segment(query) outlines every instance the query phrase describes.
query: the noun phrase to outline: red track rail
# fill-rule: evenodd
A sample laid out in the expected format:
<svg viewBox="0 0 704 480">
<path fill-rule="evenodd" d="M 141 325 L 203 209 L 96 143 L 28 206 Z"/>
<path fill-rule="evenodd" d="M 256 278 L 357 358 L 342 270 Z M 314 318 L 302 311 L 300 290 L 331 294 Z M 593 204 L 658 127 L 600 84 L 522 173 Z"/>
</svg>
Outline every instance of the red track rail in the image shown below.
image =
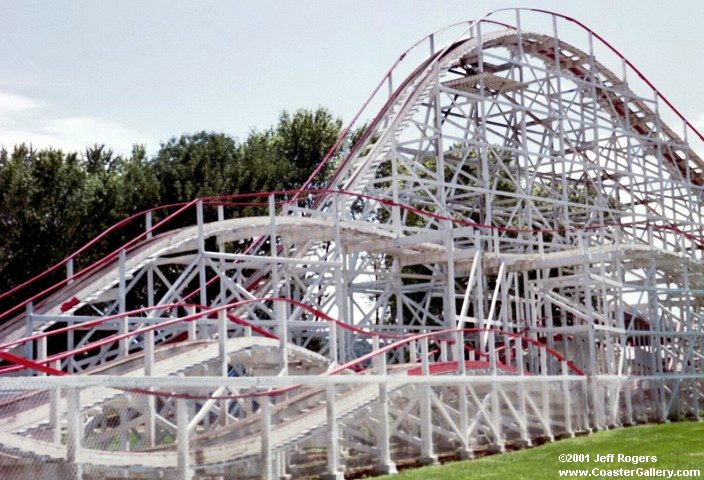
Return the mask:
<svg viewBox="0 0 704 480">
<path fill-rule="evenodd" d="M 449 221 L 459 226 L 509 233 L 520 233 L 537 234 L 556 233 L 563 234 L 567 232 L 588 231 L 611 226 L 651 228 L 658 231 L 669 231 L 682 236 L 704 248 L 704 237 L 685 232 L 676 224 L 654 224 L 647 221 L 623 223 L 607 223 L 590 225 L 583 228 L 562 229 L 546 228 L 522 228 L 483 224 L 441 215 L 385 198 L 339 190 L 311 189 L 303 192 L 320 197 L 339 195 L 354 197 L 379 203 L 388 207 L 396 207 L 423 217 L 441 221 Z M 134 246 L 149 233 L 166 224 L 189 207 L 193 206 L 200 200 L 206 205 L 264 206 L 265 202 L 250 203 L 232 202 L 233 199 L 258 198 L 273 195 L 285 195 L 302 192 L 298 190 L 283 191 L 213 197 L 205 197 L 189 202 L 160 222 L 102 258 L 68 278 L 60 281 L 25 300 L 0 314 L 0 321 L 30 303 L 41 299 L 46 295 L 59 289 L 70 281 L 81 277 L 114 260 L 118 256 L 120 251 Z M 64 263 L 59 263 L 12 290 L 0 295 L 0 299 L 51 273 Z M 115 230 L 111 227 L 86 245 L 92 245 L 106 234 Z M 132 216 L 117 224 L 122 226 L 136 217 Z M 73 258 L 86 249 L 83 247 L 66 259 Z M 173 205 L 158 207 L 150 211 L 172 207 Z M 280 205 L 287 204 L 286 200 L 275 202 Z M 185 297 L 189 299 L 196 292 L 192 292 Z M 248 251 L 253 247 L 252 243 Z"/>
<path fill-rule="evenodd" d="M 584 372 L 561 354 L 538 341 L 522 335 L 497 329 L 470 328 L 468 329 L 449 329 L 435 332 L 412 335 L 380 348 L 360 357 L 321 374 L 323 376 L 330 376 L 352 370 L 380 355 L 384 355 L 400 348 L 415 341 L 451 335 L 459 332 L 468 333 L 489 333 L 500 335 L 532 344 L 543 350 L 558 362 L 565 362 L 569 370 L 576 375 L 585 376 Z M 288 387 L 275 389 L 264 392 L 251 392 L 234 395 L 198 395 L 133 388 L 123 390 L 130 392 L 169 398 L 178 398 L 194 400 L 230 400 L 257 397 L 276 397 L 301 387 L 304 385 L 295 385 Z M 44 366 L 45 362 L 57 360 L 44 360 L 40 362 L 31 361 L 0 350 L 0 358 L 12 362 L 17 362 L 20 370 L 27 368 L 52 375 L 66 376 L 68 373 Z M 457 371 L 457 362 L 439 362 L 432 373 L 439 374 Z M 491 367 L 490 362 L 478 361 L 469 361 L 464 364 L 472 368 L 484 368 Z M 515 373 L 512 368 L 497 361 L 497 369 L 511 373 Z M 148 330 L 141 329 L 126 335 L 135 335 Z M 412 369 L 407 374 L 411 375 L 417 375 L 417 371 Z M 186 316 L 177 320 L 183 322 L 188 321 Z M 120 339 L 114 337 L 112 341 Z M 0 373 L 7 373 L 6 370 Z"/>
<path fill-rule="evenodd" d="M 245 305 L 267 302 L 282 302 L 291 304 L 339 327 L 357 334 L 398 340 L 391 344 L 338 367 L 330 372 L 336 373 L 355 366 L 381 353 L 395 349 L 412 341 L 427 338 L 447 337 L 451 334 L 461 331 L 465 333 L 487 333 L 491 332 L 537 346 L 544 349 L 559 361 L 567 361 L 570 369 L 579 375 L 583 375 L 582 371 L 558 352 L 533 339 L 522 334 L 494 329 L 471 328 L 467 329 L 449 329 L 421 334 L 395 335 L 369 331 L 342 322 L 313 307 L 288 298 L 265 298 L 239 301 L 226 305 L 207 309 L 200 312 L 182 317 L 166 320 L 160 323 L 139 328 L 123 334 L 115 334 L 88 344 L 76 349 L 50 356 L 43 360 L 33 361 L 11 354 L 7 350 L 27 343 L 77 330 L 85 330 L 119 318 L 138 315 L 158 310 L 165 310 L 190 306 L 203 307 L 197 304 L 173 304 L 144 308 L 97 319 L 51 331 L 41 333 L 13 341 L 0 344 L 0 358 L 18 364 L 0 369 L 0 375 L 10 373 L 29 368 L 48 373 L 46 364 L 65 359 L 78 354 L 85 353 L 100 347 L 165 327 L 188 322 L 214 315 L 221 311 Z M 267 332 L 238 317 L 228 315 L 230 321 L 255 329 L 259 333 L 269 338 L 277 338 Z M 450 342 L 455 340 L 450 336 Z"/>
</svg>

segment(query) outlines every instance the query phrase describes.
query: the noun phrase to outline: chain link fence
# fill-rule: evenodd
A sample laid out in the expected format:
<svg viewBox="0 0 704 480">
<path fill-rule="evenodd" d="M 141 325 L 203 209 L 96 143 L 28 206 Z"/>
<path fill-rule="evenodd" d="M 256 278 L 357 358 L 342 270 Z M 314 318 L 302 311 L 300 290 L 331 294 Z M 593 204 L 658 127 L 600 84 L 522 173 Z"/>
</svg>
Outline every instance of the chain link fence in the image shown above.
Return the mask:
<svg viewBox="0 0 704 480">
<path fill-rule="evenodd" d="M 341 472 L 392 472 L 399 463 L 432 463 L 443 457 L 467 457 L 483 451 L 496 451 L 628 423 L 658 420 L 664 416 L 697 416 L 702 380 L 694 378 L 669 379 L 563 375 L 514 376 L 510 375 L 420 376 L 406 375 L 347 375 L 339 377 L 306 377 L 278 377 L 220 378 L 29 377 L 0 379 L 0 477 L 8 480 L 56 478 L 109 479 L 113 478 L 218 479 L 279 478 L 283 476 L 341 478 Z M 679 393 L 675 400 L 671 394 L 676 388 Z M 662 397 L 673 399 L 663 404 Z"/>
</svg>

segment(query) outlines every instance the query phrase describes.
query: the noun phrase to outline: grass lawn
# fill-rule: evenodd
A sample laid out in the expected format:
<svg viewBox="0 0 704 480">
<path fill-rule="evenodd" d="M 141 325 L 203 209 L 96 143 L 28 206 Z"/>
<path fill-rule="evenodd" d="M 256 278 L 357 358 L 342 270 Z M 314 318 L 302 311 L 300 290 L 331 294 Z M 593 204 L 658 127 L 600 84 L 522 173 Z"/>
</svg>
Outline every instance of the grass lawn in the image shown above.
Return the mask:
<svg viewBox="0 0 704 480">
<path fill-rule="evenodd" d="M 376 477 L 390 480 L 435 479 L 490 479 L 513 480 L 558 479 L 560 469 L 592 469 L 596 467 L 610 469 L 626 468 L 631 469 L 655 467 L 661 469 L 700 469 L 704 478 L 704 423 L 692 422 L 679 422 L 668 424 L 639 426 L 600 432 L 587 436 L 563 440 L 533 448 L 464 461 L 453 462 L 440 466 L 406 470 L 395 476 Z M 648 462 L 639 464 L 612 462 L 595 462 L 595 454 L 613 454 L 629 455 L 657 455 L 657 463 Z M 591 454 L 590 463 L 559 463 L 559 454 Z"/>
</svg>

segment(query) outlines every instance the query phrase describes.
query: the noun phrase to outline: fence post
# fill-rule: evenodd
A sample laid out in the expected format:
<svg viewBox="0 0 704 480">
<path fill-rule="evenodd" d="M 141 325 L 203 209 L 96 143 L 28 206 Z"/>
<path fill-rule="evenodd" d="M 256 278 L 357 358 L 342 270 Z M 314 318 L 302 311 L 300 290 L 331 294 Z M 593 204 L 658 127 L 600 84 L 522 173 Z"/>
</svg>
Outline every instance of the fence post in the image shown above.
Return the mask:
<svg viewBox="0 0 704 480">
<path fill-rule="evenodd" d="M 589 362 L 588 379 L 590 390 L 590 394 L 593 428 L 594 430 L 598 431 L 603 429 L 602 425 L 600 412 L 601 408 L 601 400 L 597 380 L 596 347 L 596 341 L 593 323 L 589 325 L 588 334 Z"/>
<path fill-rule="evenodd" d="M 326 389 L 327 433 L 327 438 L 328 442 L 327 449 L 327 473 L 321 476 L 321 480 L 344 480 L 344 476 L 340 469 L 340 461 L 339 436 L 335 400 L 336 389 L 335 385 L 328 385 Z"/>
<path fill-rule="evenodd" d="M 519 415 L 522 420 L 521 426 L 521 447 L 526 448 L 532 446 L 532 441 L 529 434 L 527 424 L 528 420 L 527 405 L 527 400 L 526 383 L 522 380 L 524 377 L 524 359 L 523 342 L 522 338 L 517 338 L 515 343 L 516 359 L 516 366 L 518 378 L 518 391 Z"/>
<path fill-rule="evenodd" d="M 262 480 L 273 480 L 272 457 L 272 453 L 270 444 L 271 424 L 271 402 L 269 397 L 265 396 L 260 398 L 261 426 L 261 446 L 262 476 Z"/>
<path fill-rule="evenodd" d="M 547 352 L 544 348 L 539 351 L 540 367 L 541 375 L 545 382 L 544 387 L 541 391 L 542 405 L 542 415 L 548 428 L 546 430 L 546 434 L 550 442 L 554 441 L 554 437 L 553 433 L 551 420 L 552 420 L 550 400 L 550 393 L 548 375 Z"/>
<path fill-rule="evenodd" d="M 82 466 L 79 461 L 81 446 L 81 435 L 82 425 L 80 419 L 80 390 L 77 388 L 69 388 L 67 391 L 67 421 L 66 444 L 66 459 L 70 477 L 75 480 L 82 480 Z"/>
<path fill-rule="evenodd" d="M 379 462 L 374 468 L 374 472 L 382 474 L 393 474 L 397 473 L 396 464 L 391 460 L 390 449 L 390 434 L 388 397 L 387 386 L 385 378 L 387 374 L 386 355 L 387 354 L 383 353 L 374 357 L 376 361 L 377 375 L 383 378 L 379 385 L 379 429 L 376 436 L 379 444 Z M 379 338 L 377 334 L 373 338 L 375 351 L 379 349 Z"/>
<path fill-rule="evenodd" d="M 224 378 L 228 378 L 229 368 L 229 357 L 227 351 L 228 327 L 227 311 L 224 309 L 218 311 L 218 334 L 219 356 L 219 370 L 218 374 Z M 226 399 L 220 399 L 219 404 L 220 411 L 219 418 L 220 425 L 228 425 L 228 415 L 229 401 Z"/>
<path fill-rule="evenodd" d="M 60 386 L 57 386 L 51 390 L 50 397 L 50 425 L 52 432 L 52 443 L 59 444 L 61 443 L 61 431 L 60 410 L 61 394 L 62 390 Z"/>
<path fill-rule="evenodd" d="M 458 392 L 459 421 L 458 428 L 461 434 L 463 443 L 458 452 L 460 457 L 466 459 L 475 457 L 470 446 L 469 433 L 468 402 L 466 386 L 463 382 L 457 386 Z M 454 356 L 457 363 L 457 374 L 464 377 L 466 375 L 464 330 L 459 329 L 455 336 L 455 352 Z"/>
<path fill-rule="evenodd" d="M 145 435 L 147 444 L 152 447 L 155 445 L 156 433 L 156 401 L 154 395 L 146 395 L 146 403 Z M 154 375 L 154 365 L 155 361 L 154 352 L 154 330 L 145 331 L 144 344 L 144 372 L 147 377 Z"/>
<path fill-rule="evenodd" d="M 190 464 L 189 445 L 188 412 L 187 399 L 175 398 L 176 406 L 177 434 L 177 456 L 178 480 L 192 480 L 193 474 Z"/>
<path fill-rule="evenodd" d="M 505 447 L 502 435 L 501 408 L 499 393 L 499 386 L 498 381 L 494 380 L 491 383 L 490 397 L 491 403 L 491 419 L 492 424 L 491 428 L 494 434 L 495 443 L 489 447 L 492 452 L 505 452 Z M 488 331 L 488 346 L 490 357 L 490 364 L 491 374 L 494 379 L 497 377 L 497 371 L 498 363 L 495 340 L 495 331 Z"/>
<path fill-rule="evenodd" d="M 574 437 L 575 435 L 572 424 L 572 418 L 571 395 L 568 380 L 563 380 L 562 385 L 563 395 L 563 399 L 565 422 L 565 428 L 566 432 L 570 437 Z M 568 370 L 567 361 L 563 360 L 561 363 L 562 367 L 562 375 L 565 376 L 569 375 Z"/>
<path fill-rule="evenodd" d="M 419 385 L 420 389 L 419 392 L 421 396 L 419 404 L 420 412 L 421 453 L 421 457 L 419 460 L 420 465 L 433 465 L 438 463 L 437 455 L 435 455 L 433 447 L 432 430 L 432 420 L 431 399 L 432 391 L 429 383 Z M 430 374 L 429 363 L 428 338 L 424 337 L 420 340 L 421 344 L 421 370 L 423 375 L 427 378 Z"/>
</svg>

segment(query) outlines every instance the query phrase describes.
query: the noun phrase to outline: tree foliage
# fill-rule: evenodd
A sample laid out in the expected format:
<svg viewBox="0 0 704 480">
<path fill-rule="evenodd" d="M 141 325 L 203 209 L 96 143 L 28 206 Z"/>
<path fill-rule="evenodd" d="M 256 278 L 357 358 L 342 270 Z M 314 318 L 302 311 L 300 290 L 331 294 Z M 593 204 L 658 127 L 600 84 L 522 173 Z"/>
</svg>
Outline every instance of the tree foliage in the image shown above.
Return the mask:
<svg viewBox="0 0 704 480">
<path fill-rule="evenodd" d="M 118 220 L 154 206 L 189 201 L 197 197 L 298 188 L 322 159 L 340 132 L 341 121 L 324 108 L 282 113 L 274 127 L 261 131 L 252 131 L 242 140 L 225 134 L 204 131 L 173 138 L 162 144 L 155 156 L 148 156 L 143 146 L 135 146 L 130 155 L 117 155 L 106 145 L 95 145 L 80 153 L 49 149 L 37 150 L 24 144 L 16 146 L 10 151 L 0 150 L 0 292 L 5 291 L 61 260 Z M 143 229 L 143 225 L 135 225 L 99 245 L 91 253 L 80 258 L 83 265 L 103 255 Z M 332 167 L 327 167 L 321 179 Z"/>
</svg>

